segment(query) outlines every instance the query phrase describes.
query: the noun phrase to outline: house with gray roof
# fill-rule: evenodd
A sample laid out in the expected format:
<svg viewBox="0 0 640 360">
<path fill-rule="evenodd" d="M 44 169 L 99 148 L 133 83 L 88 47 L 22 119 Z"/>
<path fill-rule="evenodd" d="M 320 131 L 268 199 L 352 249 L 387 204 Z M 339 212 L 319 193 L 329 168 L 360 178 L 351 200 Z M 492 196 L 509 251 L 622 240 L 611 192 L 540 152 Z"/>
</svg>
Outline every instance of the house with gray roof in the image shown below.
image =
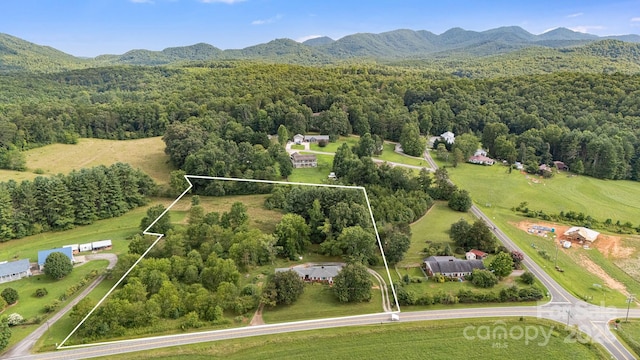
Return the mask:
<svg viewBox="0 0 640 360">
<path fill-rule="evenodd" d="M 30 265 L 29 259 L 22 259 L 17 261 L 7 262 L 0 263 L 0 283 L 18 280 L 24 277 L 31 276 Z"/>
<path fill-rule="evenodd" d="M 307 264 L 305 265 L 295 266 L 288 268 L 276 268 L 274 272 L 284 272 L 292 270 L 298 274 L 303 281 L 308 282 L 319 282 L 331 284 L 333 283 L 333 278 L 338 275 L 342 268 L 342 265 L 333 265 L 311 264 Z"/>
<path fill-rule="evenodd" d="M 43 270 L 45 262 L 47 258 L 50 254 L 54 252 L 58 252 L 62 253 L 68 257 L 71 261 L 72 263 L 76 261 L 75 260 L 73 256 L 72 248 L 70 247 L 65 247 L 61 248 L 57 248 L 45 250 L 42 250 L 38 252 L 38 265 L 40 270 Z"/>
<path fill-rule="evenodd" d="M 450 277 L 461 278 L 472 273 L 473 269 L 485 269 L 484 263 L 480 260 L 466 260 L 458 259 L 452 256 L 431 256 L 423 260 L 424 268 L 428 276 L 432 276 L 437 273 L 439 273 L 445 276 Z"/>
</svg>

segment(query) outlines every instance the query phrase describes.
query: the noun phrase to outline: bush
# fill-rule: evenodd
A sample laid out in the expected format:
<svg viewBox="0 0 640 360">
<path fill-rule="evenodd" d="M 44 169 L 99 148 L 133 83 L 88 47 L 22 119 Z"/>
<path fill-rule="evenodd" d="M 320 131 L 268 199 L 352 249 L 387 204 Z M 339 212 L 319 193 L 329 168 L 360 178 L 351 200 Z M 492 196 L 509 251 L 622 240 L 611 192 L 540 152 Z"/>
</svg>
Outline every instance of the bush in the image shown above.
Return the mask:
<svg viewBox="0 0 640 360">
<path fill-rule="evenodd" d="M 15 304 L 19 299 L 19 295 L 18 293 L 15 289 L 8 287 L 10 288 L 5 288 L 0 294 L 5 301 L 9 305 Z"/>
<path fill-rule="evenodd" d="M 523 273 L 520 278 L 522 281 L 523 282 L 528 285 L 532 285 L 534 283 L 535 279 L 535 277 L 531 272 L 527 271 Z"/>
<path fill-rule="evenodd" d="M 327 146 L 328 145 L 328 141 L 326 140 L 319 140 L 318 142 L 318 146 L 322 148 Z"/>
<path fill-rule="evenodd" d="M 12 313 L 7 318 L 9 326 L 16 326 L 22 324 L 24 321 L 24 319 L 20 314 L 16 313 Z"/>
<path fill-rule="evenodd" d="M 49 277 L 55 280 L 61 279 L 70 273 L 73 269 L 73 265 L 70 259 L 64 254 L 60 252 L 53 252 L 48 255 L 45 261 L 44 268 L 44 273 Z"/>
<path fill-rule="evenodd" d="M 495 274 L 488 270 L 484 269 L 482 270 L 478 269 L 474 269 L 472 273 L 472 278 L 471 282 L 476 286 L 484 288 L 490 288 L 494 286 L 498 283 L 498 279 Z"/>
<path fill-rule="evenodd" d="M 47 295 L 48 293 L 47 289 L 45 288 L 39 288 L 35 291 L 34 296 L 39 297 L 43 297 Z"/>
<path fill-rule="evenodd" d="M 46 313 L 50 313 L 55 311 L 58 309 L 60 302 L 59 300 L 53 300 L 53 301 L 49 303 L 44 306 L 44 310 Z"/>
</svg>

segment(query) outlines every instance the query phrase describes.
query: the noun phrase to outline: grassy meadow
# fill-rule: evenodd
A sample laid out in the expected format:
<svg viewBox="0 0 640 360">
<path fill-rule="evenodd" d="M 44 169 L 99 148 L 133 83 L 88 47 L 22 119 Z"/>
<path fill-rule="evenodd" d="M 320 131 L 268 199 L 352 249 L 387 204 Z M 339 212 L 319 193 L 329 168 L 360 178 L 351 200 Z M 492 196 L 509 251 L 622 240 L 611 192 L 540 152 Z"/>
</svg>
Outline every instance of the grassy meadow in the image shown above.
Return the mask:
<svg viewBox="0 0 640 360">
<path fill-rule="evenodd" d="M 131 140 L 108 140 L 89 138 L 80 138 L 78 144 L 53 144 L 30 150 L 25 152 L 27 165 L 27 171 L 23 172 L 0 170 L 0 181 L 6 181 L 12 179 L 18 181 L 32 179 L 40 175 L 54 175 L 60 173 L 66 174 L 74 170 L 102 165 L 109 165 L 119 162 L 128 163 L 135 168 L 139 168 L 154 179 L 160 185 L 167 184 L 169 180 L 169 174 L 174 169 L 169 162 L 169 156 L 164 153 L 165 145 L 160 137 Z"/>
<path fill-rule="evenodd" d="M 531 341 L 509 339 L 505 340 L 472 340 L 464 336 L 463 328 L 472 325 L 477 328 L 481 326 L 495 327 L 497 319 L 466 319 L 423 322 L 389 323 L 368 326 L 348 327 L 261 336 L 158 349 L 137 353 L 109 356 L 109 359 L 130 359 L 134 360 L 151 359 L 258 359 L 372 359 L 455 359 L 459 358 L 472 359 L 505 359 L 516 358 L 529 359 L 538 358 L 557 359 L 561 358 L 604 359 L 609 358 L 608 353 L 599 345 L 584 344 L 564 341 L 568 334 L 559 323 L 531 318 L 526 318 L 523 322 L 513 319 L 500 319 L 500 324 L 510 329 L 525 325 L 544 329 L 545 333 L 551 332 L 548 343 L 541 347 L 542 338 Z"/>
<path fill-rule="evenodd" d="M 558 249 L 557 265 L 565 271 L 560 273 L 554 269 L 556 249 L 555 241 L 526 233 L 514 225 L 523 220 L 534 222 L 537 220 L 516 215 L 511 209 L 526 200 L 530 209 L 541 210 L 550 213 L 555 213 L 571 211 L 582 212 L 602 221 L 608 218 L 638 225 L 637 217 L 640 212 L 640 182 L 601 180 L 584 176 L 574 176 L 565 173 L 557 174 L 548 180 L 515 171 L 509 174 L 507 168 L 499 165 L 490 167 L 462 164 L 456 168 L 447 168 L 451 178 L 459 187 L 468 190 L 475 202 L 487 216 L 491 217 L 501 229 L 521 247 L 526 254 L 547 270 L 550 275 L 564 287 L 576 296 L 592 303 L 625 307 L 625 295 L 586 268 L 592 263 L 596 264 L 606 275 L 623 285 L 629 293 L 640 293 L 640 282 L 627 274 L 596 249 L 585 250 L 580 248 Z M 544 250 L 551 258 L 547 260 L 539 253 Z M 636 254 L 640 249 L 640 242 L 635 242 L 634 246 Z"/>
<path fill-rule="evenodd" d="M 402 155 L 395 152 L 395 143 L 384 143 L 384 149 L 381 155 L 375 158 L 386 161 L 405 164 L 409 165 L 420 166 L 428 167 L 429 166 L 426 160 L 421 159 L 413 157 L 407 156 Z"/>
<path fill-rule="evenodd" d="M 341 137 L 335 142 L 329 142 L 325 147 L 321 147 L 316 143 L 310 143 L 310 150 L 335 153 L 342 143 L 347 143 L 351 147 L 357 144 L 359 140 L 359 136 L 350 136 L 348 137 Z"/>
<path fill-rule="evenodd" d="M 629 322 L 625 322 L 623 318 L 622 321 L 618 325 L 617 330 L 614 325 L 610 327 L 612 331 L 621 341 L 629 349 L 634 352 L 637 357 L 640 357 L 640 321 L 637 319 L 630 319 Z"/>
</svg>

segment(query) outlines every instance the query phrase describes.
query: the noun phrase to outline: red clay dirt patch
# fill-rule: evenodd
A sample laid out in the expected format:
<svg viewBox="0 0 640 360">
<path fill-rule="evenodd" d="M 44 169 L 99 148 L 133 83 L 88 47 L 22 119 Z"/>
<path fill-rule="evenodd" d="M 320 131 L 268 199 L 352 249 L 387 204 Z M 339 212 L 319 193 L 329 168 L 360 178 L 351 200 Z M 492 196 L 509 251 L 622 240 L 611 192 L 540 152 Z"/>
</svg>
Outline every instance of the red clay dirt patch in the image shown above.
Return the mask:
<svg viewBox="0 0 640 360">
<path fill-rule="evenodd" d="M 600 251 L 604 256 L 616 259 L 627 259 L 633 255 L 635 249 L 631 247 L 624 247 L 621 243 L 621 238 L 617 236 L 600 234 L 596 240 L 591 245 Z M 627 291 L 624 285 L 610 276 L 597 264 L 583 254 L 573 253 L 572 256 L 579 264 L 598 277 L 603 280 L 607 287 L 620 291 L 625 295 Z M 567 239 L 563 234 L 570 228 L 569 226 L 550 223 L 540 222 L 522 221 L 514 225 L 524 231 L 529 232 L 532 227 L 537 225 L 554 229 L 558 241 Z M 531 235 L 541 235 L 536 233 Z M 569 248 L 565 250 L 571 251 Z"/>
<path fill-rule="evenodd" d="M 590 246 L 594 247 L 597 249 L 606 257 L 614 259 L 628 259 L 634 254 L 635 250 L 633 247 L 626 247 L 622 245 L 622 238 L 618 236 L 601 234 L 598 237 Z M 524 231 L 530 232 L 528 231 L 535 225 L 554 228 L 558 240 L 565 240 L 565 236 L 563 235 L 570 227 L 570 226 L 551 223 L 526 221 L 522 221 L 514 225 Z"/>
</svg>

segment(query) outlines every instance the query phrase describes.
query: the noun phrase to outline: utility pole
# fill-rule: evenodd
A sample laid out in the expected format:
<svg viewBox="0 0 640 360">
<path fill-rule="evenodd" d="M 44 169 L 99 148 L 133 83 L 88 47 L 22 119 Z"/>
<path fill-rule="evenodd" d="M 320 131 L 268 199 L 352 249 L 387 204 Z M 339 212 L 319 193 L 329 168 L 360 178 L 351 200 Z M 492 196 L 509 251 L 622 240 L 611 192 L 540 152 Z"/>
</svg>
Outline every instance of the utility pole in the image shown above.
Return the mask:
<svg viewBox="0 0 640 360">
<path fill-rule="evenodd" d="M 629 294 L 629 296 L 626 301 L 628 304 L 626 316 L 625 322 L 629 323 L 628 322 L 629 311 L 630 305 L 634 298 L 634 294 Z"/>
</svg>

